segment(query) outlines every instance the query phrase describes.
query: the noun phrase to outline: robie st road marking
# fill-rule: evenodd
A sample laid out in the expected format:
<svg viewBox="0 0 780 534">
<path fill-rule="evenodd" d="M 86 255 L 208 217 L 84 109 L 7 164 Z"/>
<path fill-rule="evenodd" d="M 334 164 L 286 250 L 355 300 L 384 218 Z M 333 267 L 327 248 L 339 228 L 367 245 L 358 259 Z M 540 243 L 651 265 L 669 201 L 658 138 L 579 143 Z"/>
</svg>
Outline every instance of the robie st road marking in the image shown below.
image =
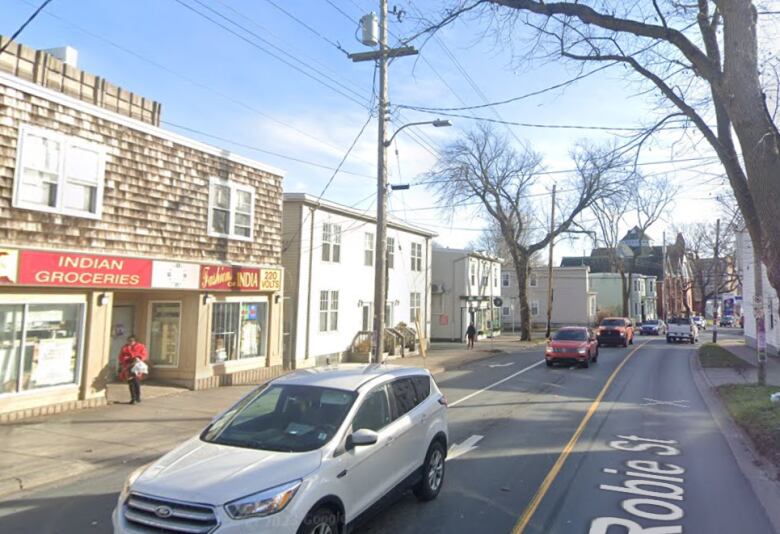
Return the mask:
<svg viewBox="0 0 780 534">
<path fill-rule="evenodd" d="M 645 342 L 634 349 L 626 356 L 612 373 L 586 413 L 572 437 L 562 451 L 540 486 L 533 498 L 512 530 L 512 534 L 521 534 L 527 526 L 549 489 L 561 470 L 566 460 L 571 453 L 588 423 L 598 408 L 609 387 L 617 375 L 631 357 L 649 342 Z M 665 534 L 662 532 L 652 532 L 648 534 Z"/>
<path fill-rule="evenodd" d="M 680 505 L 684 499 L 683 476 L 685 468 L 671 463 L 661 463 L 657 459 L 626 460 L 625 465 L 627 469 L 622 475 L 617 469 L 607 468 L 601 469 L 605 474 L 629 477 L 619 485 L 609 484 L 600 484 L 599 490 L 620 493 L 630 496 L 620 502 L 621 508 L 633 518 L 615 517 L 598 517 L 592 520 L 588 534 L 607 534 L 611 526 L 625 527 L 627 534 L 679 534 L 683 532 L 682 525 L 676 524 L 654 527 L 644 527 L 634 519 L 677 522 L 684 518 L 684 512 Z M 666 458 L 680 455 L 681 451 L 676 447 L 677 441 L 617 435 L 620 439 L 609 442 L 609 447 L 624 452 L 643 453 Z"/>
</svg>

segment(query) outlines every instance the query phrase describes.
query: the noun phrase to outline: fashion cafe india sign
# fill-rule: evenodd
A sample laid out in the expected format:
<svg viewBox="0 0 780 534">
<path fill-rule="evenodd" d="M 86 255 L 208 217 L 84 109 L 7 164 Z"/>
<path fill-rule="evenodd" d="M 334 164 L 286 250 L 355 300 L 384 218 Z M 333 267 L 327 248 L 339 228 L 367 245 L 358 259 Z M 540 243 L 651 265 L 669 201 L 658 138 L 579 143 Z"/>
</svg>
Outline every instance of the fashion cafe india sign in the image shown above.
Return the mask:
<svg viewBox="0 0 780 534">
<path fill-rule="evenodd" d="M 281 290 L 281 271 L 277 269 L 271 269 L 251 268 L 236 266 L 202 265 L 200 276 L 200 288 L 207 290 L 232 290 L 245 291 L 249 290 L 276 291 Z"/>
</svg>

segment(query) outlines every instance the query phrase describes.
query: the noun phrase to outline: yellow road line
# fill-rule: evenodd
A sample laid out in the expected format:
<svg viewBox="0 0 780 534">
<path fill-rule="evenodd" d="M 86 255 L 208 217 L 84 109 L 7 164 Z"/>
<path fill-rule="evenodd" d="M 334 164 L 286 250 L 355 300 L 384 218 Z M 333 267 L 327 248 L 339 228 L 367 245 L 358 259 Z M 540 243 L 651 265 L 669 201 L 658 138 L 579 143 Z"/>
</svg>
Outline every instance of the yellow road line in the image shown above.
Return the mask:
<svg viewBox="0 0 780 534">
<path fill-rule="evenodd" d="M 533 498 L 516 524 L 512 531 L 512 534 L 522 534 L 554 481 L 558 475 L 568 457 L 577 443 L 589 421 L 597 410 L 607 390 L 625 364 L 636 352 L 647 344 L 647 341 L 629 353 L 612 373 L 596 398 L 593 402 L 573 435 L 561 453 L 543 481 Z"/>
</svg>

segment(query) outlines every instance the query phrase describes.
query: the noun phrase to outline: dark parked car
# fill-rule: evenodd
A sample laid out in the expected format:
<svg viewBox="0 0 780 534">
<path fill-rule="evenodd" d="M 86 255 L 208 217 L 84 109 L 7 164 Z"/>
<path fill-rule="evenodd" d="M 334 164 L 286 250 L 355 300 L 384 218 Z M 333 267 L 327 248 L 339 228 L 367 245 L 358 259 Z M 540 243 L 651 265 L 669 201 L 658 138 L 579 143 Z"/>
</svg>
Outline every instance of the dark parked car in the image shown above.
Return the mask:
<svg viewBox="0 0 780 534">
<path fill-rule="evenodd" d="M 656 319 L 654 320 L 648 320 L 642 323 L 640 330 L 640 335 L 665 335 L 666 331 L 666 325 L 662 320 Z"/>
<path fill-rule="evenodd" d="M 733 327 L 736 325 L 736 321 L 733 315 L 725 315 L 720 319 L 719 326 L 724 327 Z"/>
</svg>

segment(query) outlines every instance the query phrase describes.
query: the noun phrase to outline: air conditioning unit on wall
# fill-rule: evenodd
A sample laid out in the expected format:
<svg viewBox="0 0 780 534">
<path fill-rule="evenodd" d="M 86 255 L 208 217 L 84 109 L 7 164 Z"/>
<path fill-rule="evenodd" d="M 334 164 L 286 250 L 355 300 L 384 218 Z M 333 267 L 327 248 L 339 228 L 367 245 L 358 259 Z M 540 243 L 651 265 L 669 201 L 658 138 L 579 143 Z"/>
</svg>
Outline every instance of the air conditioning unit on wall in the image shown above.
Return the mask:
<svg viewBox="0 0 780 534">
<path fill-rule="evenodd" d="M 441 294 L 445 292 L 445 288 L 443 284 L 431 284 L 431 293 L 434 294 Z"/>
</svg>

